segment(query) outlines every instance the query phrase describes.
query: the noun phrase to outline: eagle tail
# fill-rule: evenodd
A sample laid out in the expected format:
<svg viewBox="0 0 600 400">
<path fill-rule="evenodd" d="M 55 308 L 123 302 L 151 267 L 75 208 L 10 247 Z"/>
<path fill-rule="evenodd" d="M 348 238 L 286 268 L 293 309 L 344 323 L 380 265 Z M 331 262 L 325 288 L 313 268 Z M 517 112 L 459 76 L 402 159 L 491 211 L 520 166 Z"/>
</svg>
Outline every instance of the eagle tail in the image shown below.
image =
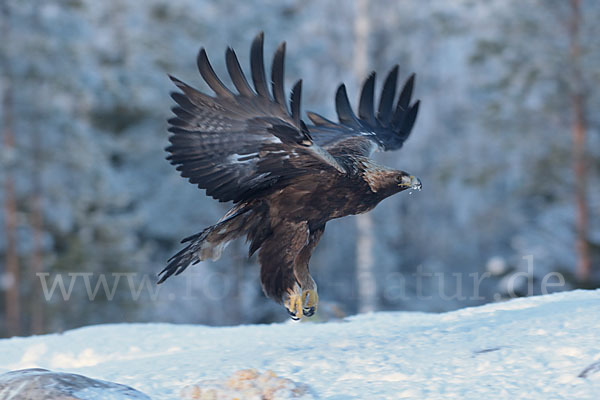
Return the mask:
<svg viewBox="0 0 600 400">
<path fill-rule="evenodd" d="M 201 232 L 183 239 L 181 243 L 188 243 L 186 247 L 170 258 L 167 265 L 159 274 L 160 278 L 157 283 L 160 284 L 173 275 L 179 275 L 190 265 L 194 265 L 202 261 L 209 259 L 215 261 L 219 259 L 224 248 L 233 240 L 245 234 L 248 230 L 253 220 L 253 215 L 252 208 L 246 205 L 238 205 L 230 210 L 219 222 L 205 229 Z"/>
</svg>

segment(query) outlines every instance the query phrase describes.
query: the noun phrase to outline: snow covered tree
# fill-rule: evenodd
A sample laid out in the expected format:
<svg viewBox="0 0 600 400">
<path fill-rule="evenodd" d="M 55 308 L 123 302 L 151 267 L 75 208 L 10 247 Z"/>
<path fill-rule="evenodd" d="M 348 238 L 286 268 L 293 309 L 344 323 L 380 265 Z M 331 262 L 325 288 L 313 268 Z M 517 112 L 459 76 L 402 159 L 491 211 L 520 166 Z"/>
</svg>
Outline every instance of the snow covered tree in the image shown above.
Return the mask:
<svg viewBox="0 0 600 400">
<path fill-rule="evenodd" d="M 2 133 L 3 137 L 2 160 L 4 199 L 3 197 L 4 229 L 6 240 L 4 272 L 2 271 L 2 286 L 5 292 L 5 302 L 6 330 L 9 335 L 17 335 L 21 333 L 21 302 L 19 290 L 20 283 L 20 266 L 17 247 L 18 213 L 16 196 L 15 181 L 16 160 L 18 152 L 16 146 L 15 135 L 13 97 L 13 79 L 11 59 L 12 55 L 11 30 L 11 13 L 7 1 L 2 1 L 2 22 L 1 33 L 8 51 L 3 52 L 2 63 L 3 76 L 2 87 Z"/>
<path fill-rule="evenodd" d="M 375 271 L 375 263 L 373 251 L 374 231 L 372 218 L 370 214 L 361 214 L 356 217 L 357 230 L 356 249 L 356 276 L 358 295 L 358 312 L 371 312 L 377 310 L 377 291 Z M 365 79 L 368 73 L 368 65 L 370 57 L 369 49 L 370 23 L 368 0 L 355 0 L 355 6 L 353 67 L 354 75 L 354 79 L 359 82 Z"/>
</svg>

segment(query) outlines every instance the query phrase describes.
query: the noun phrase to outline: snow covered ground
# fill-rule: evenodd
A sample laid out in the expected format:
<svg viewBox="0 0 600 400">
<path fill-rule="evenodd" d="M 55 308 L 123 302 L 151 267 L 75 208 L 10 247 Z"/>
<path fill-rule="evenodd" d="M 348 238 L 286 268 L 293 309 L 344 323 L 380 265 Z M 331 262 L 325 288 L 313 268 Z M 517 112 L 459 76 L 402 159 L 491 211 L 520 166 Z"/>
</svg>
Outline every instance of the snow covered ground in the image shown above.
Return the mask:
<svg viewBox="0 0 600 400">
<path fill-rule="evenodd" d="M 157 399 L 177 399 L 183 387 L 209 379 L 225 379 L 238 370 L 254 368 L 260 371 L 272 370 L 279 376 L 309 385 L 320 399 L 398 399 L 402 398 L 513 399 L 600 399 L 600 290 L 568 292 L 544 296 L 520 299 L 442 314 L 407 313 L 403 312 L 369 314 L 352 317 L 340 322 L 318 323 L 294 323 L 216 328 L 201 326 L 158 324 L 127 324 L 92 326 L 52 335 L 0 340 L 0 373 L 23 368 L 37 367 L 80 374 L 131 386 Z"/>
</svg>

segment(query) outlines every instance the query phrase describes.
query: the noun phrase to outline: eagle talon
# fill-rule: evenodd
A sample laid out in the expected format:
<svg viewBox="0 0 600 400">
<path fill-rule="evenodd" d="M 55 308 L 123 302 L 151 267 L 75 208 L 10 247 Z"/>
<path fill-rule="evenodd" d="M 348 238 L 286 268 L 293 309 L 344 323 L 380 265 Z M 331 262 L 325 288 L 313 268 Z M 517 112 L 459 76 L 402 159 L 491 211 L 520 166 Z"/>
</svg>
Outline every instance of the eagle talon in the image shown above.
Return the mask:
<svg viewBox="0 0 600 400">
<path fill-rule="evenodd" d="M 314 290 L 307 290 L 302 292 L 303 300 L 303 315 L 307 317 L 313 316 L 316 312 L 318 301 L 318 295 L 316 289 Z"/>
<path fill-rule="evenodd" d="M 303 312 L 304 316 L 309 317 L 313 316 L 315 312 L 315 307 L 310 307 L 312 308 L 303 308 Z"/>
<path fill-rule="evenodd" d="M 293 320 L 299 320 L 304 316 L 309 317 L 314 315 L 317 307 L 318 297 L 316 290 L 307 290 L 303 291 L 297 283 L 293 288 L 288 291 L 287 297 L 284 301 L 284 305 Z"/>
<path fill-rule="evenodd" d="M 300 320 L 300 317 L 299 317 L 294 313 L 288 310 L 288 314 L 289 314 L 291 319 L 296 321 Z"/>
<path fill-rule="evenodd" d="M 292 319 L 297 320 L 301 318 L 303 314 L 302 309 L 302 294 L 300 286 L 297 283 L 293 288 L 288 290 L 287 297 L 284 301 L 284 305 Z"/>
</svg>

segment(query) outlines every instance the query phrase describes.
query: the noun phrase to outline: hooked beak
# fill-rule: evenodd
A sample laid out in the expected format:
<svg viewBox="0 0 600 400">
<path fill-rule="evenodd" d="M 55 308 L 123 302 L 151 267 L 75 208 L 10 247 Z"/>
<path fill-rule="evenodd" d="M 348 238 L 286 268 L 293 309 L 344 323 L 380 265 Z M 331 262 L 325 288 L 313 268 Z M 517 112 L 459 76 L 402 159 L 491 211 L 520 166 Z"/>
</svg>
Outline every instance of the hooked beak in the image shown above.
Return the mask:
<svg viewBox="0 0 600 400">
<path fill-rule="evenodd" d="M 399 183 L 399 186 L 403 188 L 417 190 L 419 190 L 419 192 L 422 188 L 422 184 L 419 178 L 411 175 L 409 176 L 403 176 L 402 178 L 402 182 Z"/>
</svg>

